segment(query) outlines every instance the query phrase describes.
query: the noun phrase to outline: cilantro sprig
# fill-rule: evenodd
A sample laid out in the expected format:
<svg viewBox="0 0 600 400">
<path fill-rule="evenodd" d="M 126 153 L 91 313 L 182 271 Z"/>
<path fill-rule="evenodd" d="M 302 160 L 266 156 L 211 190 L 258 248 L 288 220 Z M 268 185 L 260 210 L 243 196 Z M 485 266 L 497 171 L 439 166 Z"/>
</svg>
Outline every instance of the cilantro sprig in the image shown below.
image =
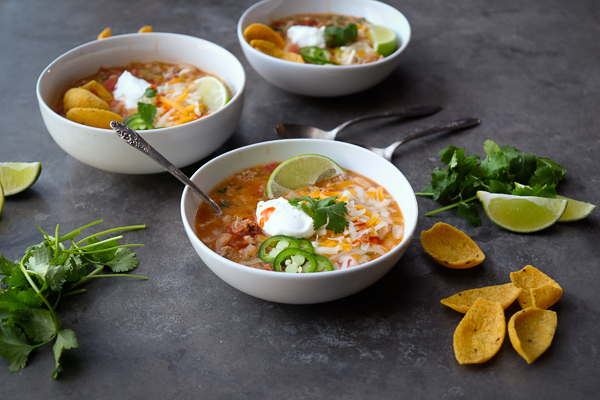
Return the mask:
<svg viewBox="0 0 600 400">
<path fill-rule="evenodd" d="M 86 289 L 73 290 L 78 286 L 93 278 L 120 277 L 148 278 L 135 275 L 99 274 L 106 266 L 115 273 L 130 271 L 138 266 L 138 261 L 135 255 L 128 247 L 143 246 L 139 244 L 119 245 L 118 241 L 123 236 L 116 236 L 101 240 L 97 237 L 120 231 L 146 228 L 144 225 L 127 226 L 103 231 L 75 241 L 84 229 L 103 221 L 99 220 L 60 237 L 60 225 L 57 225 L 53 237 L 39 227 L 44 239 L 41 243 L 28 247 L 24 256 L 19 260 L 11 261 L 0 255 L 0 332 L 0 355 L 10 362 L 9 371 L 14 372 L 25 367 L 30 353 L 35 349 L 52 342 L 55 359 L 55 368 L 51 376 L 56 379 L 60 365 L 60 358 L 64 350 L 78 348 L 78 341 L 75 332 L 69 329 L 60 329 L 61 321 L 56 312 L 57 307 L 64 298 L 85 293 Z M 88 268 L 95 268 L 90 273 Z"/>
<path fill-rule="evenodd" d="M 358 28 L 356 24 L 351 23 L 343 27 L 335 26 L 327 27 L 324 32 L 324 36 L 327 46 L 331 48 L 335 47 L 339 47 L 344 45 L 356 39 L 358 35 Z"/>
<path fill-rule="evenodd" d="M 124 124 L 135 130 L 143 130 L 156 129 L 153 124 L 153 122 L 156 117 L 157 111 L 157 107 L 150 103 L 143 101 L 137 103 L 138 107 L 138 112 L 130 115 L 125 119 Z M 145 91 L 141 98 L 142 100 L 156 97 L 157 93 L 155 89 L 149 87 Z"/>
<path fill-rule="evenodd" d="M 332 230 L 337 234 L 341 233 L 349 224 L 345 217 L 348 213 L 346 203 L 342 201 L 336 203 L 337 196 L 326 198 L 321 201 L 319 197 L 313 198 L 306 196 L 299 198 L 290 198 L 289 203 L 313 218 L 313 226 L 315 231 L 325 225 L 327 230 Z"/>
<path fill-rule="evenodd" d="M 425 214 L 429 216 L 448 209 L 458 207 L 458 214 L 465 217 L 475 226 L 481 225 L 477 204 L 467 204 L 476 199 L 476 192 L 480 190 L 495 193 L 511 194 L 523 196 L 556 197 L 556 185 L 566 174 L 566 169 L 550 159 L 518 151 L 514 146 L 500 146 L 491 140 L 487 140 L 484 144 L 486 158 L 480 162 L 478 155 L 465 155 L 465 150 L 453 146 L 440 150 L 439 155 L 442 163 L 448 165 L 446 169 L 437 167 L 433 169 L 431 183 L 425 186 L 421 192 L 415 194 L 423 196 L 431 196 L 434 200 L 451 204 Z M 518 188 L 515 183 L 522 184 Z"/>
</svg>

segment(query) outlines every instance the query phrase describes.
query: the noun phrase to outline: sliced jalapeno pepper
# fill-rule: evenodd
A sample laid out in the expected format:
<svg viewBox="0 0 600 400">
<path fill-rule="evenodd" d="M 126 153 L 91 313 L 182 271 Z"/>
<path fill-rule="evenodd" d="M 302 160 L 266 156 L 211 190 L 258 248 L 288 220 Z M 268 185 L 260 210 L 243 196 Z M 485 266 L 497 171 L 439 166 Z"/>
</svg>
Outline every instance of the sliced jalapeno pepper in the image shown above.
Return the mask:
<svg viewBox="0 0 600 400">
<path fill-rule="evenodd" d="M 259 249 L 258 255 L 261 260 L 267 263 L 272 264 L 279 253 L 283 250 L 289 248 L 300 248 L 300 244 L 297 239 L 282 235 L 277 235 L 269 238 L 262 243 Z"/>
<path fill-rule="evenodd" d="M 318 264 L 317 270 L 318 272 L 323 271 L 333 271 L 334 269 L 333 265 L 329 259 L 325 256 L 317 254 L 314 254 Z"/>
<path fill-rule="evenodd" d="M 314 248 L 311 242 L 307 239 L 303 238 L 298 238 L 300 239 L 297 239 L 300 244 L 300 248 L 312 254 L 314 253 Z"/>
<path fill-rule="evenodd" d="M 302 267 L 302 272 L 314 272 L 317 270 L 318 264 L 317 260 L 313 254 L 298 248 L 287 248 L 279 253 L 275 259 L 273 266 L 274 270 L 282 272 L 284 271 L 293 273 L 298 272 L 299 267 Z"/>
</svg>

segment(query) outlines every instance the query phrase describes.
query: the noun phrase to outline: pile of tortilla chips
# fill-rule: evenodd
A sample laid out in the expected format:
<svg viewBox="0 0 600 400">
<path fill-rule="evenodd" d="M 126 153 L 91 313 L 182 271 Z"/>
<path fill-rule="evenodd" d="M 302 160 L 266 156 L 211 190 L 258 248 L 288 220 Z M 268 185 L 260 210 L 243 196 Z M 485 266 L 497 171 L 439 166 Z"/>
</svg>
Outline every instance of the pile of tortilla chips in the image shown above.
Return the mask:
<svg viewBox="0 0 600 400">
<path fill-rule="evenodd" d="M 284 40 L 278 33 L 268 26 L 263 24 L 256 23 L 247 27 L 244 31 L 244 37 L 249 44 L 258 51 L 276 58 L 299 63 L 304 63 L 303 57 L 299 54 L 283 50 L 285 48 L 286 44 Z"/>
<path fill-rule="evenodd" d="M 69 89 L 64 96 L 63 101 L 64 109 L 67 119 L 85 125 L 99 128 L 110 129 L 110 122 L 114 120 L 123 123 L 123 118 L 119 115 L 110 111 L 109 104 L 113 101 L 113 97 L 102 85 L 95 81 L 91 81 L 85 85 L 78 88 Z"/>
<path fill-rule="evenodd" d="M 496 354 L 504 341 L 505 333 L 505 321 L 504 310 L 517 299 L 523 309 L 512 316 L 508 324 L 509 338 L 515 350 L 530 364 L 548 349 L 553 339 L 557 324 L 557 316 L 555 312 L 547 309 L 558 301 L 562 294 L 562 288 L 553 280 L 533 266 L 529 265 L 521 270 L 510 274 L 512 283 L 464 291 L 442 300 L 441 303 L 457 311 L 465 313 L 454 334 L 454 349 L 456 358 L 460 364 L 484 363 Z"/>
</svg>

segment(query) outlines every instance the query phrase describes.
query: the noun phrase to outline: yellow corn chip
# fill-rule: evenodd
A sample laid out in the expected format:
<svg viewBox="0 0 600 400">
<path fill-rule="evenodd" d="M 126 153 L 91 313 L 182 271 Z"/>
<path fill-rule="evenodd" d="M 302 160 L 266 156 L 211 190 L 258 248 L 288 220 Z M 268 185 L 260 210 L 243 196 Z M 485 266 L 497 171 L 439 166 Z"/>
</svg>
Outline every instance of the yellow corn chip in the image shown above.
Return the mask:
<svg viewBox="0 0 600 400">
<path fill-rule="evenodd" d="M 456 269 L 464 269 L 473 267 L 480 264 L 485 258 L 484 254 L 471 238 L 461 231 L 445 223 L 436 223 L 430 230 L 421 232 L 421 243 L 426 252 L 438 263 L 446 267 Z"/>
<path fill-rule="evenodd" d="M 530 364 L 548 349 L 552 342 L 557 324 L 557 315 L 554 311 L 541 309 L 536 307 L 530 307 L 514 314 L 511 318 L 508 325 L 509 338 L 515 350 Z"/>
<path fill-rule="evenodd" d="M 118 114 L 105 110 L 93 108 L 80 108 L 76 107 L 71 109 L 66 113 L 66 117 L 70 120 L 88 126 L 106 129 L 111 129 L 110 122 L 113 121 L 123 122 L 123 118 Z"/>
<path fill-rule="evenodd" d="M 243 34 L 245 39 L 249 43 L 254 40 L 262 40 L 270 42 L 277 46 L 278 48 L 283 49 L 286 44 L 284 39 L 278 33 L 268 26 L 261 24 L 257 23 L 249 26 L 245 29 Z"/>
<path fill-rule="evenodd" d="M 510 273 L 511 281 L 518 287 L 523 289 L 522 293 L 519 295 L 518 300 L 523 309 L 530 307 L 537 307 L 545 309 L 556 303 L 562 295 L 563 290 L 556 282 L 533 266 L 529 265 L 519 271 Z"/>
<path fill-rule="evenodd" d="M 112 95 L 100 84 L 97 81 L 93 80 L 79 88 L 85 89 L 91 92 L 98 97 L 103 100 L 109 105 L 114 99 Z"/>
<path fill-rule="evenodd" d="M 453 341 L 455 354 L 457 361 L 461 364 L 473 364 L 482 363 L 488 360 L 496 354 L 502 345 L 505 335 L 505 322 L 504 311 L 501 304 L 496 302 L 492 302 L 480 297 L 472 305 L 459 324 L 455 332 Z"/>
<path fill-rule="evenodd" d="M 138 33 L 149 33 L 153 32 L 152 26 L 148 25 L 147 26 L 143 26 L 143 27 L 139 29 Z"/>
<path fill-rule="evenodd" d="M 111 30 L 110 28 L 106 28 L 98 35 L 97 39 L 99 40 L 110 37 L 111 35 Z"/>
<path fill-rule="evenodd" d="M 271 42 L 259 39 L 255 39 L 250 42 L 251 46 L 259 51 L 271 56 L 289 61 L 304 63 L 304 61 L 301 55 L 294 53 L 285 51 L 275 45 Z"/>
<path fill-rule="evenodd" d="M 500 303 L 503 309 L 508 308 L 518 297 L 522 290 L 511 283 L 474 289 L 461 292 L 442 300 L 441 303 L 461 313 L 466 313 L 473 304 L 478 298 L 483 298 L 492 302 Z"/>
<path fill-rule="evenodd" d="M 293 52 L 284 51 L 282 59 L 289 61 L 301 63 L 305 63 L 304 59 L 303 58 L 301 55 Z"/>
<path fill-rule="evenodd" d="M 105 110 L 109 110 L 109 106 L 108 103 L 97 96 L 90 91 L 82 88 L 73 88 L 68 90 L 63 98 L 64 110 L 66 112 L 73 108 L 96 108 Z"/>
</svg>

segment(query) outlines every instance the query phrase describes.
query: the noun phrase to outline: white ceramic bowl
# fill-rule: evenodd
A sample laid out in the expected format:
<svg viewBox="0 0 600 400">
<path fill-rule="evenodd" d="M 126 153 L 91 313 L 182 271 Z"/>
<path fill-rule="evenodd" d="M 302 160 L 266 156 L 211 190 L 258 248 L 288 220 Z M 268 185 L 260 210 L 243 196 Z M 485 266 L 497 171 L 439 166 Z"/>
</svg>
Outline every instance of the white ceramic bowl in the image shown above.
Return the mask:
<svg viewBox="0 0 600 400">
<path fill-rule="evenodd" d="M 227 83 L 232 94 L 231 100 L 220 110 L 198 120 L 178 126 L 139 132 L 143 137 L 157 150 L 178 167 L 183 167 L 198 161 L 207 156 L 218 148 L 231 136 L 239 121 L 242 112 L 244 97 L 245 73 L 240 61 L 228 51 L 218 45 L 196 37 L 167 33 L 145 33 L 122 35 L 87 43 L 73 49 L 54 60 L 42 73 L 38 79 L 36 91 L 42 116 L 50 135 L 63 150 L 76 159 L 91 166 L 108 171 L 131 174 L 145 174 L 163 172 L 162 167 L 140 152 L 126 144 L 111 130 L 89 127 L 71 121 L 55 113 L 51 108 L 65 86 L 74 81 L 97 72 L 100 67 L 124 66 L 133 61 L 145 62 L 156 61 L 171 63 L 186 62 L 217 76 Z"/>
<path fill-rule="evenodd" d="M 270 301 L 293 304 L 306 304 L 326 302 L 346 297 L 371 285 L 387 273 L 398 261 L 405 251 L 410 242 L 416 227 L 418 212 L 416 198 L 411 186 L 404 176 L 393 164 L 363 148 L 343 142 L 312 139 L 285 140 L 265 142 L 244 147 L 224 154 L 210 161 L 199 169 L 191 178 L 202 190 L 208 192 L 226 178 L 243 169 L 274 161 L 282 161 L 297 155 L 309 153 L 318 153 L 332 158 L 343 167 L 364 175 L 385 187 L 398 203 L 405 219 L 404 237 L 400 244 L 382 257 L 362 265 L 342 270 L 309 274 L 290 274 L 256 269 L 236 263 L 218 255 L 201 242 L 195 234 L 195 217 L 197 209 L 202 200 L 187 188 L 183 192 L 181 203 L 181 212 L 185 230 L 194 248 L 206 265 L 218 276 L 232 286 L 247 294 Z"/>
<path fill-rule="evenodd" d="M 253 5 L 243 14 L 238 23 L 237 32 L 239 41 L 245 56 L 256 72 L 273 85 L 290 92 L 305 95 L 323 97 L 338 96 L 356 93 L 369 88 L 380 82 L 396 68 L 400 60 L 400 56 L 409 43 L 411 35 L 410 25 L 402 13 L 387 4 L 372 0 L 266 0 Z M 261 23 L 267 25 L 272 21 L 299 13 L 334 13 L 366 18 L 371 23 L 384 26 L 394 30 L 399 41 L 399 47 L 393 54 L 381 60 L 372 63 L 345 66 L 304 64 L 287 61 L 266 55 L 251 47 L 243 37 L 244 30 L 253 23 Z"/>
</svg>

